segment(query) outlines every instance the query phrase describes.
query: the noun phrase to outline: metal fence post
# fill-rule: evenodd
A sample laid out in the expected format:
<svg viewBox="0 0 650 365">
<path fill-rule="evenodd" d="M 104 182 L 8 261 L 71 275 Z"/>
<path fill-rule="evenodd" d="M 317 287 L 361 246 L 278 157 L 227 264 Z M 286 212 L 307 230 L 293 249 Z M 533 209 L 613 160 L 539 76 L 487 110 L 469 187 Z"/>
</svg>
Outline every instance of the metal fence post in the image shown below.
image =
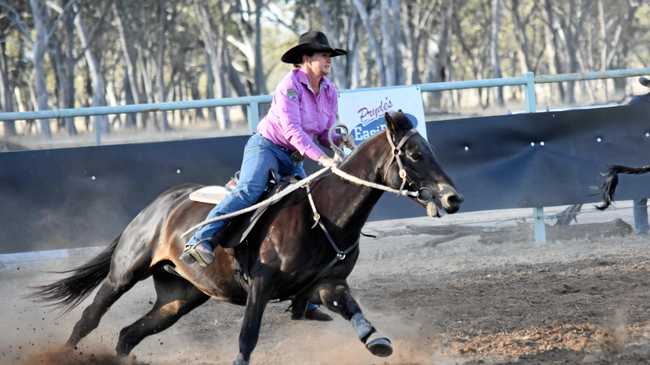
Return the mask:
<svg viewBox="0 0 650 365">
<path fill-rule="evenodd" d="M 247 106 L 247 115 L 249 130 L 253 134 L 256 130 L 257 125 L 259 122 L 259 103 L 256 101 L 251 101 Z"/>
<path fill-rule="evenodd" d="M 99 121 L 97 117 L 94 117 L 94 123 L 93 123 L 95 130 L 95 137 L 96 145 L 101 145 L 101 130 Z"/>
<path fill-rule="evenodd" d="M 546 236 L 544 216 L 544 210 L 543 206 L 539 206 L 534 208 L 533 207 L 534 229 L 534 239 L 536 243 L 546 243 Z"/>
<path fill-rule="evenodd" d="M 546 242 L 546 236 L 544 216 L 543 206 L 538 206 L 533 209 L 534 241 L 540 243 Z M 536 111 L 535 77 L 534 72 L 528 72 L 525 74 L 526 84 L 526 99 L 528 112 L 532 113 Z"/>
</svg>

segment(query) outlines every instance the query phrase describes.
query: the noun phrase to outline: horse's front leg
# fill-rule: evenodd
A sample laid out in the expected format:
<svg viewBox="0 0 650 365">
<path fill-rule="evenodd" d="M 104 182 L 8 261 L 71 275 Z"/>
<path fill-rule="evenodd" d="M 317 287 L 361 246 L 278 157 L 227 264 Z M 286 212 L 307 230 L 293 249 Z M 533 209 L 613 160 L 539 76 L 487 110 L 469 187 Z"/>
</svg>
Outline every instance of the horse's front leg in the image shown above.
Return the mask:
<svg viewBox="0 0 650 365">
<path fill-rule="evenodd" d="M 361 341 L 371 353 L 377 356 L 386 357 L 391 355 L 393 351 L 391 342 L 389 338 L 380 334 L 377 330 L 364 316 L 357 302 L 352 296 L 346 282 L 340 282 L 336 283 L 330 283 L 319 286 L 318 293 L 321 301 L 330 310 L 339 314 L 351 323 Z"/>
<path fill-rule="evenodd" d="M 239 354 L 232 365 L 250 365 L 250 357 L 257 343 L 259 336 L 260 327 L 264 311 L 269 299 L 269 292 L 271 287 L 270 283 L 271 273 L 266 273 L 252 278 L 248 295 L 244 318 L 240 332 L 239 341 Z"/>
</svg>

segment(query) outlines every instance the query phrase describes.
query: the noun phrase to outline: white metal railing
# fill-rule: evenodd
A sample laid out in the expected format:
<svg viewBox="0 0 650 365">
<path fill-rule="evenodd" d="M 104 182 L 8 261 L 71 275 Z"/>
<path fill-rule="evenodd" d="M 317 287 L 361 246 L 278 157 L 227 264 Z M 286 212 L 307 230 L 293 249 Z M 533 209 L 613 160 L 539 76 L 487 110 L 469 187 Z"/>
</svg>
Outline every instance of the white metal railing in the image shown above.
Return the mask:
<svg viewBox="0 0 650 365">
<path fill-rule="evenodd" d="M 229 98 L 195 100 L 160 103 L 139 104 L 63 109 L 57 109 L 26 112 L 0 112 L 0 121 L 46 119 L 131 113 L 165 111 L 245 105 L 247 109 L 247 117 L 250 130 L 254 130 L 259 120 L 259 103 L 271 103 L 272 95 L 261 95 Z M 645 68 L 609 70 L 608 71 L 536 76 L 531 71 L 520 77 L 426 83 L 416 85 L 423 92 L 433 92 L 464 89 L 509 86 L 522 86 L 526 88 L 526 105 L 529 112 L 536 111 L 535 85 L 543 83 L 632 77 L 650 74 L 650 67 Z M 101 144 L 100 128 L 95 127 L 97 144 Z M 348 89 L 340 92 L 348 92 Z"/>
<path fill-rule="evenodd" d="M 246 105 L 249 130 L 254 131 L 259 121 L 259 103 L 271 103 L 272 95 L 260 95 L 231 98 L 194 100 L 162 103 L 138 104 L 51 110 L 27 112 L 0 112 L 0 121 L 45 119 L 144 112 L 167 111 L 217 107 Z M 641 76 L 650 74 L 650 67 L 645 68 L 609 70 L 605 71 L 536 76 L 531 71 L 519 77 L 427 83 L 417 84 L 421 92 L 434 92 L 463 89 L 509 86 L 522 86 L 526 88 L 525 104 L 528 112 L 536 112 L 537 106 L 535 84 L 617 78 L 623 78 Z M 533 217 L 534 221 L 534 237 L 537 242 L 545 242 L 545 231 L 543 207 L 534 207 Z M 101 133 L 99 127 L 95 125 L 96 144 L 101 144 Z M 348 89 L 340 92 L 348 92 Z"/>
</svg>

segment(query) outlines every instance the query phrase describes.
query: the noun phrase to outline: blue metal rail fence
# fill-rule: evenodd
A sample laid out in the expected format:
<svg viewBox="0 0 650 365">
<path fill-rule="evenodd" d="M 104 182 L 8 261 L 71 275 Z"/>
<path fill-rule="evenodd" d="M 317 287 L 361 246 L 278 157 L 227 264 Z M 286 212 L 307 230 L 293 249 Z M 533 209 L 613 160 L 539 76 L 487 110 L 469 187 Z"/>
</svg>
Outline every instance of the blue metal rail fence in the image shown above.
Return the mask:
<svg viewBox="0 0 650 365">
<path fill-rule="evenodd" d="M 270 103 L 272 99 L 272 95 L 261 95 L 231 98 L 195 100 L 175 102 L 127 105 L 115 106 L 93 107 L 74 109 L 64 109 L 27 112 L 0 112 L 0 121 L 45 119 L 145 112 L 168 111 L 190 109 L 246 105 L 247 109 L 247 114 L 249 129 L 253 132 L 259 121 L 259 104 Z M 454 90 L 508 86 L 524 86 L 526 92 L 525 105 L 528 112 L 536 112 L 537 104 L 535 89 L 536 84 L 618 78 L 623 78 L 639 76 L 650 74 L 650 67 L 644 68 L 610 70 L 606 71 L 551 75 L 539 75 L 529 72 L 519 77 L 499 78 L 491 79 L 427 83 L 415 85 L 423 92 L 434 92 Z M 545 232 L 543 206 L 535 207 L 533 212 L 534 224 L 534 237 L 537 242 L 545 242 Z M 101 137 L 100 128 L 95 127 L 96 144 L 101 144 Z"/>
</svg>

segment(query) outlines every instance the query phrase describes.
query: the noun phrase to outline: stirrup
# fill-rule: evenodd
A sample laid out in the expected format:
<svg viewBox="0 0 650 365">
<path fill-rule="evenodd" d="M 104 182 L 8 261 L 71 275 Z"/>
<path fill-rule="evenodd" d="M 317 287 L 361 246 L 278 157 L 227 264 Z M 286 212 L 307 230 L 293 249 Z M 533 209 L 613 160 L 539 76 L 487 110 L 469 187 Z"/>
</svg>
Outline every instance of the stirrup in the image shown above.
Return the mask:
<svg viewBox="0 0 650 365">
<path fill-rule="evenodd" d="M 206 267 L 214 261 L 214 256 L 213 247 L 211 249 L 205 246 L 212 246 L 208 241 L 201 241 L 195 244 L 186 244 L 182 254 L 180 255 L 180 259 L 187 264 L 198 263 L 202 267 Z"/>
</svg>

